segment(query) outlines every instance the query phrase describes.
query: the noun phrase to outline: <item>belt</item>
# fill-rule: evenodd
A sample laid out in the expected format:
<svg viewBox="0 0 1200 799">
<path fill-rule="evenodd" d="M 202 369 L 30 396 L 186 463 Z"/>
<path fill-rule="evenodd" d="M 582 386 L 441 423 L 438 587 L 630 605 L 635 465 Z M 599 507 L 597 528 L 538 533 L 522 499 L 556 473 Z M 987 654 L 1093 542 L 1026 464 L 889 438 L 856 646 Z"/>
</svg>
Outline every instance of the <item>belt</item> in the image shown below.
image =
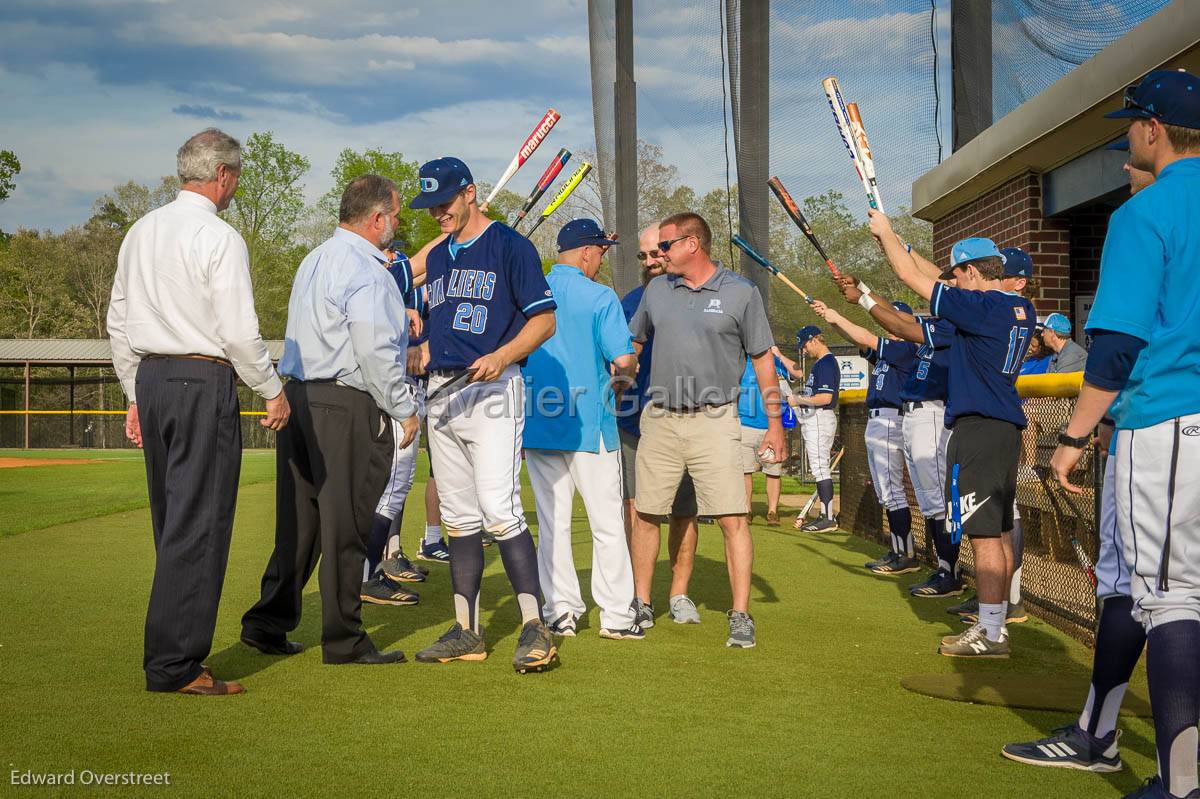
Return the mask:
<svg viewBox="0 0 1200 799">
<path fill-rule="evenodd" d="M 232 369 L 233 367 L 231 361 L 227 359 L 219 357 L 200 354 L 152 354 L 143 355 L 141 360 L 162 359 L 169 359 L 178 358 L 204 361 L 219 364 Z"/>
<path fill-rule="evenodd" d="M 687 414 L 694 414 L 703 412 L 707 410 L 724 407 L 729 405 L 734 401 L 729 400 L 719 403 L 704 403 L 697 407 L 672 407 L 656 403 L 651 403 L 652 406 L 661 409 L 674 413 Z"/>
<path fill-rule="evenodd" d="M 889 416 L 894 415 L 903 415 L 903 410 L 896 408 L 878 408 L 876 409 L 869 409 L 868 414 L 870 418 L 877 418 L 885 415 Z"/>
<path fill-rule="evenodd" d="M 460 376 L 468 371 L 465 367 L 464 368 L 442 369 L 437 369 L 429 370 L 428 375 L 452 379 Z"/>
<path fill-rule="evenodd" d="M 904 402 L 902 406 L 902 413 L 908 413 L 914 410 L 920 409 L 924 407 L 944 407 L 943 401 L 937 400 L 927 400 L 925 401 Z"/>
</svg>

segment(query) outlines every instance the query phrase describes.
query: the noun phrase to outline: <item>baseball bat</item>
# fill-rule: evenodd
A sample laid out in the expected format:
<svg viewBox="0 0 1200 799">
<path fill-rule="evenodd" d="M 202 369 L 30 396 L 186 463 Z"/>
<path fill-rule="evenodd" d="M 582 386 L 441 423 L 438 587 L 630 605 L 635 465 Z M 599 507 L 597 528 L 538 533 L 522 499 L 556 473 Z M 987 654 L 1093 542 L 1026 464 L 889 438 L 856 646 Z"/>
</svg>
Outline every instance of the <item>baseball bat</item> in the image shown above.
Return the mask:
<svg viewBox="0 0 1200 799">
<path fill-rule="evenodd" d="M 470 381 L 474 374 L 474 369 L 469 369 L 444 384 L 426 397 L 426 405 L 438 398 L 442 396 L 448 396 L 453 394 L 465 387 Z"/>
<path fill-rule="evenodd" d="M 565 184 L 561 186 L 558 193 L 548 205 L 544 208 L 540 217 L 525 236 L 530 237 L 536 230 L 574 191 L 592 169 L 592 165 L 586 161 L 581 163 Z"/>
<path fill-rule="evenodd" d="M 812 304 L 814 300 L 811 296 L 797 286 L 775 266 L 759 253 L 739 235 L 735 234 L 730 241 L 742 250 L 754 261 L 783 282 L 803 298 L 807 303 Z"/>
<path fill-rule="evenodd" d="M 768 185 L 779 201 L 787 214 L 802 232 L 824 260 L 826 265 L 836 279 L 841 277 L 840 272 L 815 235 L 809 223 L 778 177 L 773 177 L 768 180 Z"/>
<path fill-rule="evenodd" d="M 852 132 L 847 110 L 841 94 L 837 78 L 830 76 L 821 82 L 835 120 L 835 124 L 844 144 L 847 149 L 867 196 L 868 201 L 872 208 L 877 208 L 876 201 L 862 163 L 862 157 L 858 150 L 858 143 Z"/>
<path fill-rule="evenodd" d="M 1059 497 L 1066 501 L 1076 516 L 1087 526 L 1086 517 L 1081 513 L 1079 508 L 1065 491 L 1055 492 L 1054 487 L 1049 479 L 1049 469 L 1042 466 L 1034 466 L 1034 471 L 1038 476 L 1052 506 L 1052 511 L 1055 515 L 1057 529 L 1058 525 L 1057 519 L 1063 515 Z M 1098 583 L 1093 563 L 1083 547 L 1076 537 L 1071 535 L 1069 542 L 1080 565 L 1084 570 L 1088 580 L 1094 589 Z"/>
<path fill-rule="evenodd" d="M 869 182 L 871 194 L 874 199 L 874 207 L 883 212 L 883 206 L 878 186 L 873 156 L 858 105 L 854 103 L 848 103 L 847 110 L 852 133 L 856 140 L 864 172 Z"/>
<path fill-rule="evenodd" d="M 571 156 L 571 152 L 566 148 L 562 148 L 549 165 L 537 182 L 515 219 L 512 227 L 516 228 L 556 178 Z"/>
<path fill-rule="evenodd" d="M 494 185 L 480 208 L 484 210 L 525 162 L 530 158 L 547 136 L 561 117 L 560 113 L 550 108 L 522 144 L 504 172 Z"/>
<path fill-rule="evenodd" d="M 807 514 L 818 497 L 818 493 L 815 489 L 808 501 L 803 507 L 793 526 L 797 529 L 803 525 L 803 521 L 807 516 Z M 836 468 L 845 452 L 844 446 L 835 457 L 830 466 L 831 471 Z"/>
</svg>

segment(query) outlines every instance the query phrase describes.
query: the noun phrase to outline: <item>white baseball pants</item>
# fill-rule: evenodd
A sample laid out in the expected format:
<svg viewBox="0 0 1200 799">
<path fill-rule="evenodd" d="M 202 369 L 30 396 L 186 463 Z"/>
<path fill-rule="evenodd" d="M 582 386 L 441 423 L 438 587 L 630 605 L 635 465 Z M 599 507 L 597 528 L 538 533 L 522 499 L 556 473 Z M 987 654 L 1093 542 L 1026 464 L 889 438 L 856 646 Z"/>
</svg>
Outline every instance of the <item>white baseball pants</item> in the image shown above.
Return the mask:
<svg viewBox="0 0 1200 799">
<path fill-rule="evenodd" d="M 946 514 L 946 503 L 944 497 L 944 486 L 946 471 L 946 449 L 950 433 L 944 426 L 944 404 L 939 401 L 925 401 L 920 408 L 905 411 L 902 424 L 905 458 L 922 517 L 942 520 Z"/>
<path fill-rule="evenodd" d="M 591 593 L 600 610 L 601 627 L 624 630 L 633 624 L 634 616 L 630 604 L 634 596 L 633 572 L 623 526 L 620 448 L 607 452 L 602 450 L 596 453 L 534 449 L 526 450 L 526 464 L 535 499 L 538 522 L 538 557 L 539 575 L 544 598 L 543 612 L 546 619 L 554 619 L 566 612 L 582 616 L 586 611 L 572 553 L 572 510 L 575 491 L 582 496 L 589 523 L 592 542 Z"/>
<path fill-rule="evenodd" d="M 836 433 L 837 423 L 837 412 L 824 408 L 817 408 L 814 412 L 801 421 L 801 430 L 810 469 L 815 481 L 832 479 L 831 464 L 831 451 Z"/>
<path fill-rule="evenodd" d="M 904 482 L 905 459 L 902 420 L 898 410 L 889 408 L 869 409 L 865 437 L 871 478 L 878 501 L 886 510 L 896 510 L 906 507 L 907 503 Z"/>
<path fill-rule="evenodd" d="M 1101 500 L 1101 513 L 1099 521 L 1099 552 L 1095 570 L 1097 581 L 1096 598 L 1103 599 L 1117 595 L 1130 596 L 1130 570 L 1126 560 L 1117 523 L 1117 516 L 1115 490 L 1115 473 L 1116 457 L 1113 456 L 1106 462 Z"/>
</svg>

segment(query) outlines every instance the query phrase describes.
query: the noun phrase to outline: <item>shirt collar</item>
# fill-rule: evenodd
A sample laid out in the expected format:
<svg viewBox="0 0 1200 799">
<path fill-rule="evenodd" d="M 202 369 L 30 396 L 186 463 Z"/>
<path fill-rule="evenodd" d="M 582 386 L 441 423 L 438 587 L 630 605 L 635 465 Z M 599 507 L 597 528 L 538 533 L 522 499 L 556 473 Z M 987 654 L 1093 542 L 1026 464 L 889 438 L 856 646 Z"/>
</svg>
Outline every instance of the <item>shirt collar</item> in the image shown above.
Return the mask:
<svg viewBox="0 0 1200 799">
<path fill-rule="evenodd" d="M 1166 166 L 1158 175 L 1156 179 L 1161 179 L 1165 176 L 1175 171 L 1182 171 L 1186 172 L 1200 170 L 1200 157 L 1189 157 L 1177 160 Z"/>
<path fill-rule="evenodd" d="M 681 276 L 672 274 L 666 275 L 669 283 L 672 288 L 683 287 L 693 291 L 701 291 L 705 290 L 714 291 L 718 291 L 724 280 L 726 274 L 728 270 L 718 263 L 716 263 L 716 270 L 712 276 L 703 284 L 694 290 L 684 282 Z"/>
<path fill-rule="evenodd" d="M 205 196 L 191 190 L 181 189 L 176 199 L 177 202 L 182 202 L 214 214 L 218 212 L 215 204 Z"/>
<path fill-rule="evenodd" d="M 334 231 L 333 238 L 338 239 L 343 241 L 379 262 L 386 265 L 388 261 L 386 257 L 381 250 L 374 246 L 362 236 L 347 229 L 339 226 Z"/>
</svg>

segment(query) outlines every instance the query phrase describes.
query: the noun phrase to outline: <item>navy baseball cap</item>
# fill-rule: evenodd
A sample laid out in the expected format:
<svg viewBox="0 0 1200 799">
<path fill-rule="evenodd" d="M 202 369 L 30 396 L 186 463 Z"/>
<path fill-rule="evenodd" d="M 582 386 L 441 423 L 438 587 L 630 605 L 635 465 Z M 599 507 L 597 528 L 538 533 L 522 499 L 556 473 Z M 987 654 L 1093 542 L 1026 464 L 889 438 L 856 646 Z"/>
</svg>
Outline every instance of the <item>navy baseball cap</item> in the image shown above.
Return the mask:
<svg viewBox="0 0 1200 799">
<path fill-rule="evenodd" d="M 1062 335 L 1069 335 L 1071 331 L 1071 323 L 1069 319 L 1066 315 L 1057 312 L 1049 314 L 1044 323 L 1044 328 L 1051 330 Z"/>
<path fill-rule="evenodd" d="M 822 329 L 814 325 L 807 325 L 799 330 L 797 334 L 797 347 L 802 348 L 812 339 L 822 334 Z"/>
<path fill-rule="evenodd" d="M 618 244 L 616 240 L 608 238 L 600 226 L 595 220 L 588 218 L 582 218 L 569 221 L 561 229 L 556 240 L 559 253 L 569 250 L 590 245 L 606 247 Z"/>
<path fill-rule="evenodd" d="M 1129 142 L 1128 137 L 1123 137 L 1106 145 L 1104 149 L 1118 151 L 1129 151 Z"/>
<path fill-rule="evenodd" d="M 1157 70 L 1149 73 L 1138 85 L 1129 87 L 1125 90 L 1122 109 L 1106 114 L 1106 118 L 1156 119 L 1165 124 L 1195 129 L 1200 128 L 1200 78 L 1182 70 Z"/>
<path fill-rule="evenodd" d="M 474 182 L 472 175 L 464 162 L 455 157 L 444 157 L 424 163 L 419 169 L 419 179 L 421 192 L 409 202 L 409 207 L 413 209 L 425 209 L 449 202 L 461 191 Z"/>
<path fill-rule="evenodd" d="M 987 257 L 997 257 L 1004 261 L 1005 257 L 990 238 L 973 237 L 960 240 L 954 244 L 951 250 L 951 269 L 967 262 Z"/>
<path fill-rule="evenodd" d="M 895 301 L 891 304 L 895 310 L 905 313 L 909 315 L 913 315 L 912 308 L 907 303 L 900 301 Z"/>
<path fill-rule="evenodd" d="M 1024 250 L 1014 247 L 1001 248 L 1001 254 L 1005 257 L 1004 272 L 1004 277 L 1019 277 L 1028 279 L 1032 277 L 1033 266 L 1031 258 Z"/>
</svg>

